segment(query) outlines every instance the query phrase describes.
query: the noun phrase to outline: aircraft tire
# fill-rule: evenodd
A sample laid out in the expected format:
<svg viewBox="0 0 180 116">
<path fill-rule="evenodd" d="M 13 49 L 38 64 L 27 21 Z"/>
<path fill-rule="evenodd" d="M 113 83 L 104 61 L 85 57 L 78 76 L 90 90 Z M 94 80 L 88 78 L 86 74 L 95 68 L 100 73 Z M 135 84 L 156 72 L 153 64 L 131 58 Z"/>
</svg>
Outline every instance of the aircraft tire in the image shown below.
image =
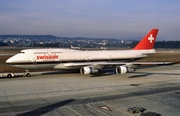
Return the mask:
<svg viewBox="0 0 180 116">
<path fill-rule="evenodd" d="M 26 76 L 29 77 L 32 75 L 29 73 L 27 73 Z"/>
<path fill-rule="evenodd" d="M 11 74 L 7 74 L 8 79 L 9 78 L 12 78 L 12 75 Z"/>
</svg>

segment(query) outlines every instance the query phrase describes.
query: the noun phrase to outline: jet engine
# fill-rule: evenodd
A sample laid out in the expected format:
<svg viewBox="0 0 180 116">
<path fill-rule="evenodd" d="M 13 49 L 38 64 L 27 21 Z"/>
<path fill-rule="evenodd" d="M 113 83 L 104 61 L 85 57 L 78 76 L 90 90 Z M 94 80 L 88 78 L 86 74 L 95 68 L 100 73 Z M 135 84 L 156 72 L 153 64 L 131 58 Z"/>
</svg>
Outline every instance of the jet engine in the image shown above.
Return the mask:
<svg viewBox="0 0 180 116">
<path fill-rule="evenodd" d="M 116 67 L 116 73 L 119 74 L 131 73 L 135 71 L 135 69 L 124 66 L 120 66 Z"/>
<path fill-rule="evenodd" d="M 87 66 L 85 67 L 80 68 L 80 72 L 82 75 L 93 74 L 93 75 L 98 73 L 99 72 L 98 69 L 96 69 L 92 67 Z"/>
</svg>

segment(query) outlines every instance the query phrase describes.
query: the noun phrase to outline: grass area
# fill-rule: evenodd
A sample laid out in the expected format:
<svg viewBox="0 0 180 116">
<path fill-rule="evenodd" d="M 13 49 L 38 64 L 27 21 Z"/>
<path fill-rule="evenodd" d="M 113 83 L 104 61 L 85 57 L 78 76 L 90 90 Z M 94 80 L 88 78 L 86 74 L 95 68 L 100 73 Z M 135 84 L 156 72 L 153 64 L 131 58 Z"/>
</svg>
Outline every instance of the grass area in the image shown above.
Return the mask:
<svg viewBox="0 0 180 116">
<path fill-rule="evenodd" d="M 24 48 L 16 47 L 0 47 L 0 54 L 15 54 L 22 50 Z"/>
<path fill-rule="evenodd" d="M 153 55 L 140 60 L 138 61 L 152 61 L 157 62 L 155 61 L 160 62 L 180 62 L 180 53 L 174 54 L 176 53 L 171 54 L 173 53 L 169 54 L 155 54 Z"/>
<path fill-rule="evenodd" d="M 10 66 L 5 63 L 8 58 L 12 56 L 0 56 L 0 73 L 9 72 L 22 72 L 25 70 L 23 69 L 17 68 Z"/>
</svg>

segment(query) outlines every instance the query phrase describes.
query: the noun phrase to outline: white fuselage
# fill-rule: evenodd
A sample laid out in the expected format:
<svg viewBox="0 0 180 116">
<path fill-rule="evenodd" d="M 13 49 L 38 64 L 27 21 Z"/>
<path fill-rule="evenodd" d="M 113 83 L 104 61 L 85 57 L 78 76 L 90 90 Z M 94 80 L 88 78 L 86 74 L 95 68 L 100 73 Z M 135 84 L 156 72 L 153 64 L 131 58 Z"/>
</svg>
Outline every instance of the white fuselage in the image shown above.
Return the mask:
<svg viewBox="0 0 180 116">
<path fill-rule="evenodd" d="M 63 67 L 63 64 L 71 62 L 97 62 L 104 61 L 108 62 L 117 61 L 134 61 L 134 60 L 149 56 L 149 54 L 155 53 L 155 51 L 154 49 L 146 50 L 109 50 L 89 51 L 78 50 L 68 49 L 61 49 L 57 48 L 55 49 L 49 48 L 51 49 L 29 49 L 23 50 L 19 53 L 8 59 L 6 62 L 7 63 L 13 66 L 27 69 L 31 69 L 50 68 L 54 68 L 56 65 L 61 64 L 62 64 L 62 69 L 66 69 L 66 67 Z"/>
</svg>

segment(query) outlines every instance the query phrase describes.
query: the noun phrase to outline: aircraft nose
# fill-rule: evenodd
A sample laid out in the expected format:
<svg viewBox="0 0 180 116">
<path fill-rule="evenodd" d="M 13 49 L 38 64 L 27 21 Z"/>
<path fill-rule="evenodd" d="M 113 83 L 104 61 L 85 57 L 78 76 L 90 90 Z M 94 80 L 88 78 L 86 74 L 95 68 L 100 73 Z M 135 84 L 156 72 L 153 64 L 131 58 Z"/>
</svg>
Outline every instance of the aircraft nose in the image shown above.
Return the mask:
<svg viewBox="0 0 180 116">
<path fill-rule="evenodd" d="M 8 64 L 12 63 L 12 62 L 11 58 L 10 58 L 6 60 L 7 65 Z"/>
</svg>

